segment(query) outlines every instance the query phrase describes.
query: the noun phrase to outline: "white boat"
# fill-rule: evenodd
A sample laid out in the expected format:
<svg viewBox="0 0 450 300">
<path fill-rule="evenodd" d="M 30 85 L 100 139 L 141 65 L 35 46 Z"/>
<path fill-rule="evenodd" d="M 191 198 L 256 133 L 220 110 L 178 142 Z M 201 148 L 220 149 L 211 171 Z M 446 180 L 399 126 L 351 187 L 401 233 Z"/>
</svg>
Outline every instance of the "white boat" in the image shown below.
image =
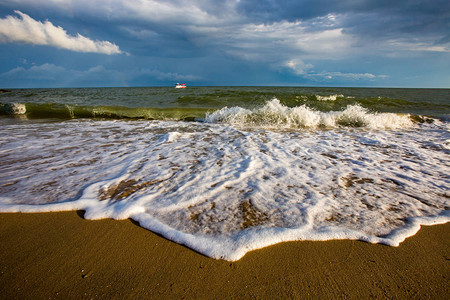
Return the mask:
<svg viewBox="0 0 450 300">
<path fill-rule="evenodd" d="M 185 83 L 179 84 L 181 83 L 177 83 L 175 87 L 176 88 L 186 88 L 186 84 Z"/>
</svg>

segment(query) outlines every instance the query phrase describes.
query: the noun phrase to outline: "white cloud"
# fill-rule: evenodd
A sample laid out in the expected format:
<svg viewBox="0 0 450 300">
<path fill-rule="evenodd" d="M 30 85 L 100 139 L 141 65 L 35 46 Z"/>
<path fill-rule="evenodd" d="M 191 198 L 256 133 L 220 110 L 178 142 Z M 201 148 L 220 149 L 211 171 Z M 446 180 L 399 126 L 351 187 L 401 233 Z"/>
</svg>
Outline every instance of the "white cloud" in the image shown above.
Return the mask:
<svg viewBox="0 0 450 300">
<path fill-rule="evenodd" d="M 402 51 L 426 52 L 450 52 L 450 43 L 443 44 L 439 45 L 433 45 L 433 41 L 429 41 L 425 42 L 422 40 L 416 40 L 396 39 L 392 39 L 387 41 L 387 43 L 393 50 Z"/>
<path fill-rule="evenodd" d="M 54 26 L 51 22 L 47 20 L 43 23 L 35 20 L 29 16 L 19 11 L 14 12 L 21 17 L 8 16 L 4 19 L 0 19 L 0 42 L 5 42 L 22 43 L 38 45 L 46 45 L 78 52 L 88 52 L 106 54 L 110 55 L 123 53 L 118 46 L 108 41 L 94 41 L 79 34 L 75 36 L 71 36 L 62 28 L 58 26 Z"/>
<path fill-rule="evenodd" d="M 332 72 L 316 72 L 312 69 L 315 67 L 311 64 L 306 64 L 300 59 L 292 59 L 287 61 L 283 65 L 284 68 L 290 69 L 293 73 L 302 77 L 311 79 L 317 81 L 333 81 L 337 80 L 344 81 L 361 81 L 359 80 L 370 81 L 385 79 L 389 77 L 386 75 L 377 75 L 369 73 L 354 73 Z"/>
<path fill-rule="evenodd" d="M 331 72 L 323 72 L 321 73 L 309 73 L 304 75 L 304 77 L 319 81 L 337 80 L 350 81 L 356 81 L 361 80 L 370 81 L 386 79 L 389 77 L 386 75 L 377 75 L 369 73 L 353 73 Z"/>
<path fill-rule="evenodd" d="M 71 15 L 88 15 L 111 20 L 131 21 L 140 23 L 144 22 L 175 25 L 198 24 L 216 24 L 220 22 L 229 22 L 233 20 L 238 16 L 235 5 L 235 0 L 212 1 L 204 0 L 199 1 L 183 0 L 96 0 L 40 0 L 39 2 L 35 0 L 1 0 L 12 3 L 11 6 L 20 4 L 24 7 L 36 7 L 50 9 L 54 10 L 55 8 Z"/>
<path fill-rule="evenodd" d="M 310 24 L 298 21 L 294 22 L 284 21 L 267 24 L 255 24 L 251 23 L 241 24 L 230 24 L 226 26 L 189 26 L 186 28 L 189 32 L 191 39 L 201 46 L 212 47 L 233 56 L 246 60 L 264 62 L 274 66 L 280 66 L 285 65 L 285 62 L 299 57 L 303 60 L 308 59 L 341 59 L 349 56 L 350 50 L 355 42 L 354 38 L 350 35 L 345 34 L 342 28 L 329 29 L 311 30 Z"/>
<path fill-rule="evenodd" d="M 103 68 L 105 67 L 99 65 L 86 70 L 77 70 L 69 69 L 49 63 L 43 63 L 45 64 L 32 66 L 30 68 L 18 67 L 4 73 L 0 74 L 0 79 L 6 82 L 10 81 L 15 82 L 19 82 L 21 86 L 36 86 L 35 82 L 43 83 L 47 86 L 52 87 L 81 86 L 122 86 L 126 85 L 126 81 L 124 81 L 124 75 L 121 71 Z"/>
<path fill-rule="evenodd" d="M 285 62 L 284 65 L 286 67 L 289 69 L 291 69 L 295 74 L 300 75 L 305 74 L 309 69 L 313 68 L 313 65 L 311 64 L 305 64 L 302 60 L 298 59 L 292 59 L 290 60 Z"/>
<path fill-rule="evenodd" d="M 125 11 L 132 12 L 135 17 L 153 22 L 165 22 L 169 20 L 178 24 L 182 23 L 187 24 L 205 24 L 215 20 L 214 16 L 205 11 L 196 1 L 124 1 L 123 3 Z"/>
<path fill-rule="evenodd" d="M 46 63 L 39 66 L 32 66 L 27 69 L 23 67 L 17 67 L 5 73 L 1 74 L 1 77 L 5 79 L 12 78 L 22 78 L 44 80 L 53 80 L 58 79 L 59 75 L 60 75 L 66 71 L 63 67 L 57 66 L 53 64 Z"/>
</svg>

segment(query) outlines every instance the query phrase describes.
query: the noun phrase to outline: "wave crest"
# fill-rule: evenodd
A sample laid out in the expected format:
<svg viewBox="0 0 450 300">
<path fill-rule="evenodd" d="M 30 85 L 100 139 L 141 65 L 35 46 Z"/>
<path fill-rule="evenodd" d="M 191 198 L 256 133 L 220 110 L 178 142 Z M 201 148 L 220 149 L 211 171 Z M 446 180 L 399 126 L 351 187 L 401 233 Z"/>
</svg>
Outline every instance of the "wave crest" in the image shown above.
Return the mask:
<svg viewBox="0 0 450 300">
<path fill-rule="evenodd" d="M 275 98 L 265 103 L 263 107 L 252 109 L 247 109 L 240 107 L 225 107 L 215 112 L 206 114 L 205 121 L 212 123 L 226 123 L 241 126 L 251 126 L 269 128 L 326 128 L 349 127 L 364 127 L 372 129 L 392 129 L 410 127 L 413 123 L 410 118 L 409 114 L 379 113 L 370 113 L 368 109 L 358 105 L 349 105 L 342 111 L 322 112 L 314 110 L 305 105 L 290 108 L 281 104 L 279 100 Z"/>
<path fill-rule="evenodd" d="M 26 113 L 26 108 L 25 104 L 19 103 L 8 103 L 4 104 L 1 104 L 0 107 L 0 113 L 2 110 L 5 114 L 10 115 L 22 115 Z"/>
<path fill-rule="evenodd" d="M 344 98 L 344 95 L 340 94 L 335 94 L 333 95 L 323 96 L 319 95 L 315 95 L 316 99 L 320 101 L 335 101 L 339 98 Z"/>
</svg>

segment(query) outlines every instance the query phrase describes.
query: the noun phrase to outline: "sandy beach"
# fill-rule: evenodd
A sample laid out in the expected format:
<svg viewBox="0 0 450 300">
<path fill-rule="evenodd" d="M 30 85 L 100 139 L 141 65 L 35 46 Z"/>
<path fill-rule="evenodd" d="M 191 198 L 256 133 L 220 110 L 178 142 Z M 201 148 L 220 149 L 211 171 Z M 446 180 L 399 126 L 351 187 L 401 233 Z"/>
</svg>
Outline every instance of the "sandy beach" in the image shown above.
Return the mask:
<svg viewBox="0 0 450 300">
<path fill-rule="evenodd" d="M 236 263 L 211 259 L 165 239 L 139 226 L 131 220 L 116 221 L 112 220 L 89 221 L 82 218 L 83 212 L 61 212 L 32 214 L 6 213 L 0 214 L 0 292 L 3 299 L 86 298 L 170 298 L 178 299 L 211 298 L 317 298 L 324 299 L 347 298 L 421 298 L 444 299 L 449 295 L 450 224 L 423 227 L 417 235 L 408 239 L 396 248 L 357 241 L 297 242 L 284 243 L 251 252 Z"/>
</svg>

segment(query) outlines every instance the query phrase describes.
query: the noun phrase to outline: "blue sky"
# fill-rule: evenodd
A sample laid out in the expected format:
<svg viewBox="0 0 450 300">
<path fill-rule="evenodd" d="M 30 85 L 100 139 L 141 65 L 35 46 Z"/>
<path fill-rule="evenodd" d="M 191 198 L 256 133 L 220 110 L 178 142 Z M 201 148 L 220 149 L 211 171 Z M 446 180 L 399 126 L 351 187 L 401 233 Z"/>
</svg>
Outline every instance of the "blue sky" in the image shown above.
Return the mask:
<svg viewBox="0 0 450 300">
<path fill-rule="evenodd" d="M 185 82 L 189 85 L 257 85 L 308 86 L 450 87 L 450 0 L 421 1 L 383 0 L 370 1 L 356 0 L 329 1 L 325 0 L 224 0 L 220 1 L 204 0 L 191 1 L 175 0 L 156 1 L 144 0 L 1 0 L 0 8 L 0 88 L 39 87 L 149 86 L 170 86 L 177 82 Z"/>
</svg>

